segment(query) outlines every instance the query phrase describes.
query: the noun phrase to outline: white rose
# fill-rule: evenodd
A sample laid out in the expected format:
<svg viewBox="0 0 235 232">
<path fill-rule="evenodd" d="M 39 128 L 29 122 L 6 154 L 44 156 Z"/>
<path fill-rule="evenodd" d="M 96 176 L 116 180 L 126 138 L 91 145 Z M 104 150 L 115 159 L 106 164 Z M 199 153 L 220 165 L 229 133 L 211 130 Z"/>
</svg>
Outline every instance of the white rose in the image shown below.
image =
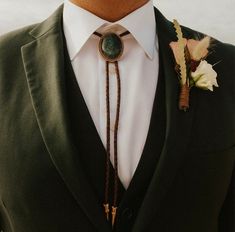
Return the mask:
<svg viewBox="0 0 235 232">
<path fill-rule="evenodd" d="M 213 86 L 219 87 L 216 78 L 217 78 L 217 74 L 213 68 L 213 66 L 206 61 L 204 60 L 202 61 L 201 61 L 195 72 L 191 72 L 192 79 L 194 80 L 195 84 L 196 87 L 201 88 L 205 90 L 210 89 L 208 90 L 213 91 Z"/>
</svg>

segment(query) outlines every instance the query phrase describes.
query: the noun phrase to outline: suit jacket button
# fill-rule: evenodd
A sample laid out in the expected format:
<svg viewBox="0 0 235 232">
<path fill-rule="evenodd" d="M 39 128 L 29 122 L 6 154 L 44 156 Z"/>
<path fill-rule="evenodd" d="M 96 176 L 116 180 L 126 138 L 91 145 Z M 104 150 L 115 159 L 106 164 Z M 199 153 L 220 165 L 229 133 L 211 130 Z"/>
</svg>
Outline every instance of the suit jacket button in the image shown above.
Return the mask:
<svg viewBox="0 0 235 232">
<path fill-rule="evenodd" d="M 122 213 L 122 218 L 126 220 L 131 220 L 131 219 L 133 215 L 133 213 L 131 209 L 129 208 L 125 208 Z"/>
</svg>

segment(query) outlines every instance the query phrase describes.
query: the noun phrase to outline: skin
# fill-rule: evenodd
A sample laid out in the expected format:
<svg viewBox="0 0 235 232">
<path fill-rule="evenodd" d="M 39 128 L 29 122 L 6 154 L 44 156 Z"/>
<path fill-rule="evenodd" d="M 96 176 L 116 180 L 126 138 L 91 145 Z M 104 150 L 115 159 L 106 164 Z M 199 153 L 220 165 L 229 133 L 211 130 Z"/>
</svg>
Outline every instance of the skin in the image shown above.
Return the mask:
<svg viewBox="0 0 235 232">
<path fill-rule="evenodd" d="M 142 6 L 148 2 L 150 0 L 70 0 L 71 2 L 96 15 L 101 18 L 110 22 L 114 22 L 119 20 L 134 11 Z"/>
</svg>

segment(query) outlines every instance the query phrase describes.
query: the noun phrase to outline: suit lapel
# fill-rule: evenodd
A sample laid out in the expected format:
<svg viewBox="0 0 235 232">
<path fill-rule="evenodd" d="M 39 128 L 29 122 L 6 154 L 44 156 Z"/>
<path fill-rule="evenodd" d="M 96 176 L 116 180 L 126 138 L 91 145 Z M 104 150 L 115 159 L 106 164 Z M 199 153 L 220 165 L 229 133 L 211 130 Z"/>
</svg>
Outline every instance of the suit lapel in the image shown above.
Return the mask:
<svg viewBox="0 0 235 232">
<path fill-rule="evenodd" d="M 159 55 L 162 60 L 165 80 L 166 104 L 166 136 L 161 156 L 141 207 L 135 224 L 133 230 L 135 232 L 146 231 L 149 224 L 160 211 L 164 204 L 164 197 L 169 189 L 182 163 L 187 152 L 186 149 L 190 138 L 194 112 L 196 104 L 195 92 L 192 88 L 190 95 L 190 108 L 188 112 L 183 112 L 178 110 L 179 82 L 174 68 L 175 64 L 173 55 L 169 46 L 169 42 L 177 40 L 172 23 L 165 19 L 163 15 L 155 8 L 155 12 L 159 42 Z"/>
<path fill-rule="evenodd" d="M 42 136 L 48 151 L 54 164 L 65 183 L 84 212 L 90 220 L 96 227 L 98 231 L 109 231 L 107 224 L 103 215 L 102 207 L 98 203 L 97 199 L 82 170 L 81 164 L 77 160 L 76 150 L 71 141 L 71 132 L 69 126 L 67 112 L 65 89 L 63 42 L 63 35 L 61 23 L 63 8 L 62 5 L 53 15 L 30 32 L 34 39 L 32 42 L 22 47 L 22 54 L 27 80 L 29 91 L 37 120 Z"/>
</svg>

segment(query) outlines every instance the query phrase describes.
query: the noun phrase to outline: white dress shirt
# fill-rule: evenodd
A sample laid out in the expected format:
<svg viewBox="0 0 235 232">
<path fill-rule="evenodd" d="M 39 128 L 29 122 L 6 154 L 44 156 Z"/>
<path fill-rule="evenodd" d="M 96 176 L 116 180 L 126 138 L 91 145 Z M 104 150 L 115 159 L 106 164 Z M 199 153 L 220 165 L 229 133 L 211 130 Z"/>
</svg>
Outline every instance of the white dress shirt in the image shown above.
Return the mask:
<svg viewBox="0 0 235 232">
<path fill-rule="evenodd" d="M 118 21 L 114 22 L 109 22 L 74 4 L 68 1 L 64 2 L 63 25 L 68 51 L 78 84 L 83 96 L 98 133 L 105 148 L 106 148 L 106 81 L 105 62 L 99 53 L 98 48 L 99 37 L 93 34 L 94 31 L 101 33 L 112 31 L 120 34 L 127 30 L 132 34 L 123 37 L 124 45 L 124 50 L 122 58 L 119 62 L 118 60 L 121 80 L 121 101 L 118 134 L 118 167 L 119 177 L 125 188 L 128 187 L 139 162 L 146 140 L 149 128 L 158 77 L 159 68 L 158 41 L 156 34 L 156 25 L 152 0 Z M 116 113 L 117 91 L 117 83 L 115 70 L 115 66 L 111 62 L 110 67 L 110 111 L 111 129 L 110 152 L 112 165 L 113 164 L 114 150 L 113 146 L 114 128 Z"/>
</svg>

